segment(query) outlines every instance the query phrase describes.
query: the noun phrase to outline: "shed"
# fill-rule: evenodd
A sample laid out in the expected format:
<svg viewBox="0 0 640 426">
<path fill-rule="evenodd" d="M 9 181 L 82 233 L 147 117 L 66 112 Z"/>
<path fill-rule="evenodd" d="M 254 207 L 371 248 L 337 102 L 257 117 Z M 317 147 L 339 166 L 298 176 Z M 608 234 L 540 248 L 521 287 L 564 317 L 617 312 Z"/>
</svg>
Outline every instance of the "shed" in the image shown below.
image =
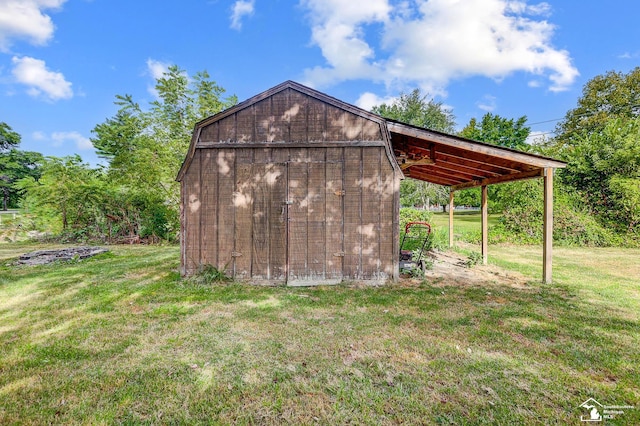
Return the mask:
<svg viewBox="0 0 640 426">
<path fill-rule="evenodd" d="M 397 278 L 399 183 L 403 174 L 393 155 L 390 136 L 383 118 L 296 83 L 288 81 L 197 124 L 186 159 L 177 178 L 181 183 L 181 261 L 183 274 L 191 274 L 203 265 L 212 265 L 237 279 L 287 283 L 291 285 L 337 283 L 345 279 L 383 281 Z"/>
<path fill-rule="evenodd" d="M 188 153 L 176 179 L 181 182 L 181 268 L 184 275 L 192 274 L 205 265 L 211 265 L 237 279 L 259 282 L 285 282 L 289 285 L 331 284 L 346 280 L 384 281 L 398 278 L 399 182 L 406 176 L 451 187 L 450 241 L 453 245 L 452 220 L 454 190 L 482 186 L 483 258 L 486 262 L 487 242 L 486 186 L 491 184 L 538 177 L 545 178 L 545 206 L 544 281 L 551 282 L 552 177 L 554 168 L 564 167 L 564 162 L 424 129 L 387 119 L 292 81 L 287 81 L 196 124 Z"/>
</svg>

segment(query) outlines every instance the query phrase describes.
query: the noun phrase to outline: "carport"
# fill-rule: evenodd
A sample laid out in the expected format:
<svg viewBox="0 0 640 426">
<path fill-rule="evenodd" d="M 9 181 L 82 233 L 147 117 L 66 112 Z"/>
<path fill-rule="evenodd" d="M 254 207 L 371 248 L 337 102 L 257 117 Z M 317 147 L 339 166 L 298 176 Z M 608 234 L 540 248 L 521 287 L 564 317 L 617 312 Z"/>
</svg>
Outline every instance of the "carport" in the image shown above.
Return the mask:
<svg viewBox="0 0 640 426">
<path fill-rule="evenodd" d="M 566 167 L 566 163 L 554 159 L 475 141 L 439 132 L 428 130 L 392 120 L 387 120 L 387 127 L 390 133 L 393 150 L 401 169 L 406 177 L 450 187 L 449 210 L 449 246 L 453 246 L 454 240 L 453 231 L 454 191 L 481 186 L 481 217 L 482 239 L 481 247 L 483 263 L 487 264 L 488 246 L 488 222 L 487 189 L 490 185 L 526 179 L 544 178 L 543 257 L 543 281 L 550 284 L 552 280 L 553 203 L 553 179 L 554 169 Z"/>
</svg>

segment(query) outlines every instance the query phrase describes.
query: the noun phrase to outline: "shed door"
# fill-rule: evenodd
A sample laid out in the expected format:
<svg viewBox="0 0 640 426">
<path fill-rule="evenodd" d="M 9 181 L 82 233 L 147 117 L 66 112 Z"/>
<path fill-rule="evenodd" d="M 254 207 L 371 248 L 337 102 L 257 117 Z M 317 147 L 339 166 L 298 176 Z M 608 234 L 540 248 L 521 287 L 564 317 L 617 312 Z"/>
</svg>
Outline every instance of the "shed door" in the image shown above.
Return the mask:
<svg viewBox="0 0 640 426">
<path fill-rule="evenodd" d="M 288 166 L 287 193 L 287 238 L 288 268 L 287 281 L 288 285 L 306 285 L 339 283 L 342 279 L 344 253 L 343 248 L 343 207 L 344 203 L 343 178 L 343 166 L 341 161 L 331 162 L 323 158 L 319 161 L 314 161 L 306 162 L 290 162 Z"/>
</svg>

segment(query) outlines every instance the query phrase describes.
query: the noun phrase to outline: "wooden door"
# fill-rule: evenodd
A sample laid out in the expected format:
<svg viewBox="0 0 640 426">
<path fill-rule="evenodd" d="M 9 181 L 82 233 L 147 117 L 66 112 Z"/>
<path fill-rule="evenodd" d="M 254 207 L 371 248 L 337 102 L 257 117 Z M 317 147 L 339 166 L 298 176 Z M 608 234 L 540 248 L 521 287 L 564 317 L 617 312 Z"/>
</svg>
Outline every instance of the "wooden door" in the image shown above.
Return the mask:
<svg viewBox="0 0 640 426">
<path fill-rule="evenodd" d="M 344 195 L 342 180 L 343 165 L 341 159 L 327 158 L 327 149 L 310 149 L 304 155 L 303 161 L 293 161 L 288 163 L 287 184 L 288 189 L 287 206 L 287 241 L 288 263 L 287 284 L 294 286 L 299 285 L 332 284 L 338 283 L 342 280 L 343 262 L 343 201 Z"/>
</svg>

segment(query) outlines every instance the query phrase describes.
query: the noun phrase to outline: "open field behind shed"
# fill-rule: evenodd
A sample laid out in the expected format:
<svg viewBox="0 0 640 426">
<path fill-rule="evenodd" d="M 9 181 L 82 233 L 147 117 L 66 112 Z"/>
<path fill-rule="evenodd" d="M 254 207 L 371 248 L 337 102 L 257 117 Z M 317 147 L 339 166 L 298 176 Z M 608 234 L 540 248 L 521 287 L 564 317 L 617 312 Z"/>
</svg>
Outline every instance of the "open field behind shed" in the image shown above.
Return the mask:
<svg viewBox="0 0 640 426">
<path fill-rule="evenodd" d="M 640 291 L 639 250 L 558 248 L 555 253 L 554 285 L 538 284 L 540 258 L 534 247 L 492 246 L 485 280 L 433 276 L 424 281 L 413 279 L 382 287 L 351 285 L 312 288 L 258 287 L 232 283 L 206 285 L 179 279 L 179 248 L 157 246 L 111 247 L 112 252 L 82 261 L 30 267 L 12 265 L 21 253 L 51 247 L 6 243 L 0 246 L 0 424 L 193 423 L 197 422 L 253 424 L 363 423 L 368 424 L 576 424 L 585 412 L 578 406 L 590 397 L 608 405 L 635 405 L 609 424 L 640 424 Z M 500 275 L 517 275 L 517 286 Z"/>
</svg>

